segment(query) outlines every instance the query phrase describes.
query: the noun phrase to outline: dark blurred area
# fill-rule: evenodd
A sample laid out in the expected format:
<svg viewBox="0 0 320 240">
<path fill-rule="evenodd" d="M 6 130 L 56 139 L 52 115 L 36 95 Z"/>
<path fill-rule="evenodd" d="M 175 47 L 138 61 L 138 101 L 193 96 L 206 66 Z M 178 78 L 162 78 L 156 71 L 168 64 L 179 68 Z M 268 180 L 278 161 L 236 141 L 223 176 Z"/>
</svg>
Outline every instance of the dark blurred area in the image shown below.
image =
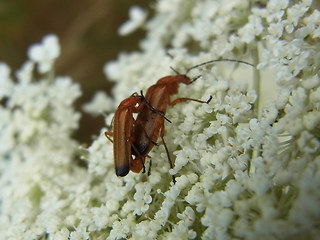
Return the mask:
<svg viewBox="0 0 320 240">
<path fill-rule="evenodd" d="M 27 49 L 32 44 L 41 42 L 43 37 L 48 34 L 53 33 L 59 37 L 61 48 L 61 54 L 55 65 L 56 75 L 68 75 L 75 81 L 80 83 L 83 95 L 76 103 L 76 109 L 80 111 L 83 104 L 91 100 L 97 90 L 101 90 L 109 93 L 113 83 L 108 82 L 103 73 L 103 65 L 110 60 L 115 60 L 120 52 L 139 50 L 138 42 L 144 37 L 144 32 L 139 30 L 125 37 L 119 36 L 117 32 L 120 25 L 129 19 L 128 13 L 131 6 L 137 5 L 150 11 L 150 1 L 144 0 L 137 1 L 133 0 L 70 0 L 66 1 L 48 0 L 15 0 L 11 1 L 1 0 L 0 5 L 0 61 L 6 62 L 14 73 L 27 59 Z M 91 144 L 92 136 L 99 134 L 100 130 L 104 125 L 103 117 L 92 117 L 84 112 L 80 122 L 80 126 L 74 137 L 81 143 Z"/>
</svg>

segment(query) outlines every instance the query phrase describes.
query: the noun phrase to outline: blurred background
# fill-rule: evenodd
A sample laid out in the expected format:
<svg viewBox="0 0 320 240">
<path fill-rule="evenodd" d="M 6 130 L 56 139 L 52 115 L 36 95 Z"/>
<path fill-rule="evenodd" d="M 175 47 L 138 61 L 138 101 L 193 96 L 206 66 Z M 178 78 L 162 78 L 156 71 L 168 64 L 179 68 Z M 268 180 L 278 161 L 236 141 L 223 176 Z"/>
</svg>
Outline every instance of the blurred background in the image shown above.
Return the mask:
<svg viewBox="0 0 320 240">
<path fill-rule="evenodd" d="M 27 51 L 29 46 L 42 41 L 43 36 L 53 33 L 59 37 L 61 48 L 61 54 L 55 65 L 56 75 L 68 75 L 75 81 L 80 83 L 83 95 L 76 103 L 76 109 L 80 111 L 83 104 L 90 101 L 98 89 L 109 93 L 113 83 L 108 82 L 103 73 L 103 67 L 106 62 L 117 59 L 119 52 L 131 52 L 139 49 L 139 42 L 146 33 L 141 29 L 125 37 L 118 36 L 118 28 L 129 19 L 128 11 L 131 6 L 136 5 L 148 10 L 149 14 L 153 10 L 149 7 L 151 1 L 145 0 L 69 0 L 65 1 L 49 0 L 0 0 L 0 61 L 6 62 L 14 73 L 27 59 Z M 102 116 L 94 118 L 82 111 L 80 126 L 74 136 L 81 144 L 91 144 L 92 136 L 99 134 L 100 130 L 105 124 Z"/>
</svg>

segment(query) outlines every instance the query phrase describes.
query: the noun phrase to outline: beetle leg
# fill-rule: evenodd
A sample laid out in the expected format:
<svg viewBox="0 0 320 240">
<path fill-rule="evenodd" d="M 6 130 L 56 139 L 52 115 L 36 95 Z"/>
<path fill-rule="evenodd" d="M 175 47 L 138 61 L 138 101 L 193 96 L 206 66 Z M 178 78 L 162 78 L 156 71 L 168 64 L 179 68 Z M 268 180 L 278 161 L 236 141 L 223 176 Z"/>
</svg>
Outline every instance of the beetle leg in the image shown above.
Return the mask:
<svg viewBox="0 0 320 240">
<path fill-rule="evenodd" d="M 159 146 L 159 144 L 151 140 L 152 144 L 156 145 L 154 146 Z"/>
<path fill-rule="evenodd" d="M 148 172 L 148 176 L 152 175 L 151 174 L 151 173 L 152 159 L 150 159 Z"/>
<path fill-rule="evenodd" d="M 147 104 L 152 111 L 158 114 L 170 123 L 172 123 L 171 120 L 170 120 L 165 116 L 164 112 L 158 110 L 151 106 L 150 103 L 146 102 L 149 104 Z"/>
<path fill-rule="evenodd" d="M 147 133 L 144 127 L 143 130 L 146 136 L 150 142 L 156 146 L 158 146 L 160 145 L 152 140 L 152 139 Z"/>
<path fill-rule="evenodd" d="M 161 138 L 165 148 L 169 162 L 170 168 L 173 168 L 173 164 L 171 159 L 169 153 L 167 146 L 164 140 L 164 138 L 162 135 Z"/>
<path fill-rule="evenodd" d="M 146 102 L 149 104 L 147 104 L 151 110 L 157 114 L 158 114 L 170 123 L 172 123 L 171 120 L 170 120 L 165 116 L 164 112 L 158 110 L 151 106 L 150 103 Z"/>
<path fill-rule="evenodd" d="M 173 164 L 171 159 L 170 156 L 167 146 L 164 139 L 164 133 L 165 129 L 164 127 L 164 123 L 163 121 L 162 126 L 160 132 L 160 136 L 164 145 L 168 159 L 169 163 L 171 169 L 173 169 Z M 175 177 L 176 176 L 172 175 L 173 183 L 175 184 L 176 182 Z"/>
<path fill-rule="evenodd" d="M 172 106 L 185 101 L 193 101 L 201 103 L 207 103 L 207 104 L 211 101 L 212 97 L 211 95 L 207 101 L 202 101 L 197 99 L 189 98 L 181 98 L 175 99 L 172 103 L 171 101 L 170 105 L 172 105 Z"/>
<path fill-rule="evenodd" d="M 105 132 L 105 135 L 107 139 L 113 143 L 113 140 L 109 137 L 112 136 L 113 138 L 113 132 Z"/>
</svg>

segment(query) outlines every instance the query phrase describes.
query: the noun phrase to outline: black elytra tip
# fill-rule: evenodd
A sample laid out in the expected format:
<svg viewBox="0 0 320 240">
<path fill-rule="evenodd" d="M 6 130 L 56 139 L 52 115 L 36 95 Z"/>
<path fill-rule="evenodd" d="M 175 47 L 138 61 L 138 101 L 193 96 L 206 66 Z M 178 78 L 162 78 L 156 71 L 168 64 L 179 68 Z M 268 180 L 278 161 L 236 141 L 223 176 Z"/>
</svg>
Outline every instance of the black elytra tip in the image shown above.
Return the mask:
<svg viewBox="0 0 320 240">
<path fill-rule="evenodd" d="M 121 166 L 117 166 L 115 167 L 116 175 L 119 176 L 123 177 L 127 175 L 129 172 L 129 165 L 123 165 Z"/>
<path fill-rule="evenodd" d="M 210 96 L 206 103 L 208 104 L 208 102 L 209 104 L 212 99 L 212 96 L 210 94 Z"/>
</svg>

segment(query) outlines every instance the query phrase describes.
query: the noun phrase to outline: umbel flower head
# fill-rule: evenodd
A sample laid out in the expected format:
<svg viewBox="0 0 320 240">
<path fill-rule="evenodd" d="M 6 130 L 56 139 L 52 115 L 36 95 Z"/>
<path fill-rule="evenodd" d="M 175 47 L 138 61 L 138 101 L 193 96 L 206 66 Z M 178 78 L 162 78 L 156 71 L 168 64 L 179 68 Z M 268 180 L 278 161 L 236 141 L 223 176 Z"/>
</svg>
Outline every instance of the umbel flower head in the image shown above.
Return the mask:
<svg viewBox="0 0 320 240">
<path fill-rule="evenodd" d="M 4 239 L 203 239 L 316 239 L 319 234 L 320 208 L 320 119 L 319 40 L 320 11 L 311 9 L 311 1 L 272 0 L 268 1 L 202 1 L 158 0 L 154 6 L 155 15 L 147 21 L 145 12 L 137 8 L 131 11 L 131 18 L 119 32 L 127 34 L 139 27 L 144 27 L 147 33 L 139 52 L 119 55 L 118 60 L 107 64 L 105 70 L 108 78 L 116 82 L 114 92 L 115 103 L 101 93 L 85 108 L 92 113 L 98 113 L 117 106 L 121 100 L 142 89 L 144 92 L 160 78 L 171 74 L 170 65 L 183 74 L 190 67 L 209 60 L 222 58 L 235 59 L 253 63 L 256 67 L 226 62 L 205 65 L 190 71 L 187 76 L 200 78 L 190 85 L 180 85 L 178 94 L 171 98 L 188 97 L 205 100 L 211 95 L 214 99 L 208 104 L 185 102 L 168 108 L 166 115 L 173 123 L 165 123 L 165 139 L 175 166 L 170 170 L 164 146 L 156 146 L 151 150 L 152 166 L 151 175 L 131 173 L 122 178 L 116 177 L 113 164 L 113 146 L 103 135 L 104 129 L 88 148 L 83 158 L 87 161 L 87 168 L 79 166 L 76 161 L 77 143 L 69 136 L 77 126 L 79 114 L 74 111 L 72 103 L 80 94 L 79 87 L 68 78 L 53 77 L 53 64 L 59 50 L 57 44 L 51 51 L 46 48 L 56 41 L 45 41 L 37 50 L 43 53 L 29 54 L 30 59 L 17 74 L 17 82 L 12 81 L 9 68 L 5 64 L 0 65 L 1 100 L 0 145 L 1 175 L 0 212 L 0 236 Z M 34 80 L 32 74 L 36 63 L 43 80 Z M 110 124 L 113 114 L 106 116 L 106 123 Z M 177 183 L 173 185 L 171 174 L 175 174 Z"/>
</svg>

